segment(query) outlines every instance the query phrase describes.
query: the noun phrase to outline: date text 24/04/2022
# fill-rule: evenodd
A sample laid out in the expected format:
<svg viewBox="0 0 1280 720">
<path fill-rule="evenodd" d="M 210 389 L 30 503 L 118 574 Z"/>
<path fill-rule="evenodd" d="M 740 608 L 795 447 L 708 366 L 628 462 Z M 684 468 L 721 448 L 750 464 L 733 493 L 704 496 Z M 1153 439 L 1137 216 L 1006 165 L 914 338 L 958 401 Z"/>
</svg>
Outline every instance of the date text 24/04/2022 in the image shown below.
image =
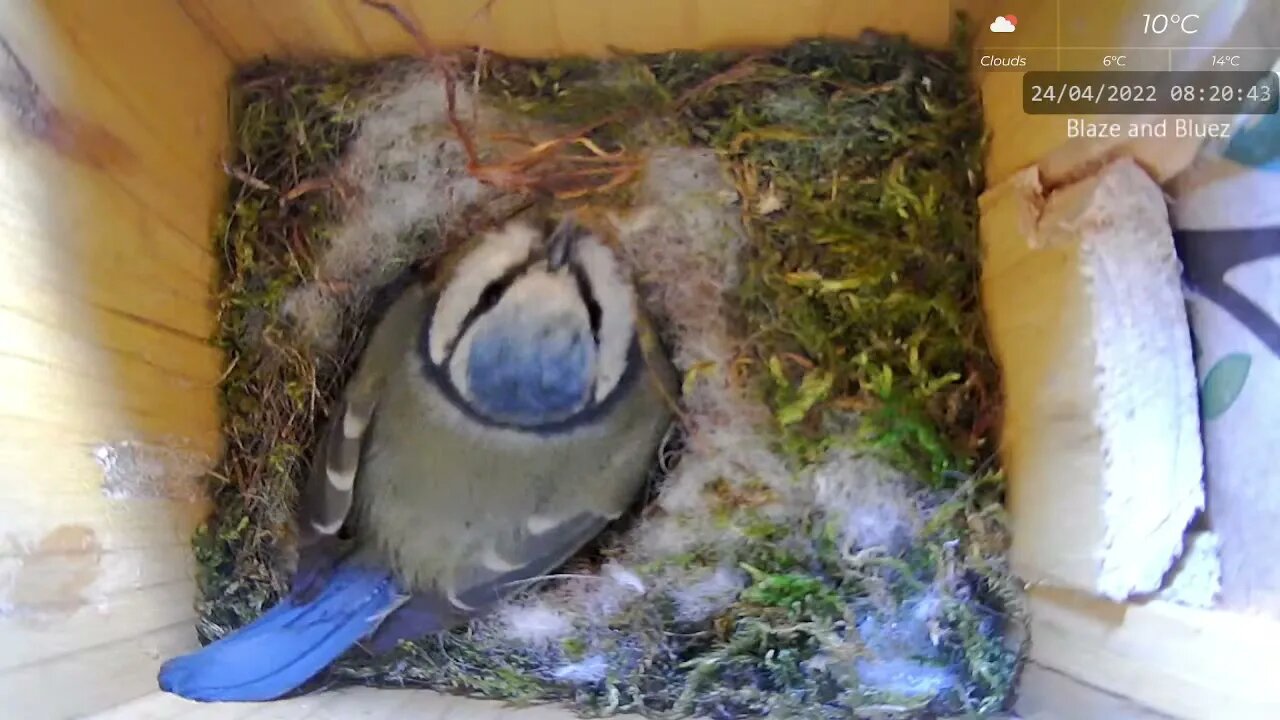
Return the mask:
<svg viewBox="0 0 1280 720">
<path fill-rule="evenodd" d="M 1023 110 L 1032 115 L 1053 114 L 1073 116 L 1107 114 L 1179 115 L 1224 114 L 1270 114 L 1280 111 L 1280 79 L 1275 72 L 1160 72 L 1142 71 L 1124 72 L 1032 71 L 1024 74 Z"/>
<path fill-rule="evenodd" d="M 1122 85 L 1110 84 L 1088 85 L 1036 85 L 1031 86 L 1031 103 L 1092 102 L 1100 104 L 1125 103 L 1154 103 L 1167 100 L 1176 103 L 1205 102 L 1209 103 L 1256 102 L 1267 102 L 1271 100 L 1271 87 L 1264 85 L 1238 87 L 1231 85 L 1215 85 L 1203 86 L 1174 84 L 1161 89 L 1154 85 Z"/>
</svg>

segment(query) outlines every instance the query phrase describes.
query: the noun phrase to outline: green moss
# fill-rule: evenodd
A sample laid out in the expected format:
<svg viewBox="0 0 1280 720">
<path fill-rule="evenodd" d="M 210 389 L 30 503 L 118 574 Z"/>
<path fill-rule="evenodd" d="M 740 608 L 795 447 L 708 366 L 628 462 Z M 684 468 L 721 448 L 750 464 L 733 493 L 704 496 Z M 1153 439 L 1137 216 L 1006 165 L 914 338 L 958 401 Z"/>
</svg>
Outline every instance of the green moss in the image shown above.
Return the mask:
<svg viewBox="0 0 1280 720">
<path fill-rule="evenodd" d="M 701 621 L 679 620 L 672 598 L 657 591 L 597 621 L 577 623 L 570 636 L 538 646 L 510 639 L 492 618 L 418 642 L 378 659 L 353 651 L 321 681 L 423 687 L 523 702 L 563 700 L 587 715 L 628 710 L 653 715 L 841 717 L 892 704 L 898 717 L 993 713 L 1007 705 L 1019 656 L 1003 643 L 1008 624 L 1020 622 L 1018 588 L 1006 565 L 1001 476 L 995 469 L 990 432 L 998 401 L 996 369 L 983 339 L 977 293 L 976 198 L 982 187 L 980 109 L 960 53 L 924 51 L 898 38 L 855 43 L 803 42 L 744 61 L 740 53 L 682 53 L 625 57 L 605 63 L 581 60 L 534 62 L 490 58 L 479 75 L 482 91 L 510 109 L 572 127 L 596 126 L 590 137 L 608 150 L 675 141 L 714 147 L 732 171 L 741 191 L 750 243 L 747 279 L 736 295 L 754 386 L 775 414 L 776 440 L 799 472 L 834 448 L 850 446 L 878 454 L 921 479 L 933 514 L 914 546 L 899 554 L 847 552 L 833 519 L 818 509 L 798 520 L 778 523 L 761 510 L 774 500 L 767 486 L 737 477 L 706 485 L 714 521 L 744 534 L 731 553 L 700 547 L 636 569 L 645 577 L 685 577 L 698 568 L 737 567 L 747 574 L 747 588 L 721 614 Z M 233 93 L 236 179 L 215 239 L 226 266 L 219 341 L 232 361 L 222 388 L 229 450 L 213 481 L 217 513 L 195 538 L 202 593 L 202 633 L 213 638 L 255 617 L 285 590 L 290 514 L 323 408 L 342 382 L 354 349 L 360 311 L 350 312 L 337 354 L 321 357 L 294 342 L 278 311 L 287 291 L 311 276 L 336 210 L 324 190 L 285 199 L 290 188 L 329 172 L 353 130 L 371 67 L 261 66 L 241 75 Z M 932 608 L 927 641 L 902 656 L 948 672 L 955 681 L 924 699 L 869 685 L 855 669 L 899 640 L 889 629 L 925 604 Z M 555 669 L 607 656 L 606 675 L 590 682 L 561 677 Z"/>
<path fill-rule="evenodd" d="M 587 649 L 585 643 L 579 638 L 570 637 L 561 642 L 561 647 L 567 657 L 574 660 L 580 660 L 584 656 Z"/>
<path fill-rule="evenodd" d="M 981 332 L 977 290 L 976 197 L 981 188 L 981 116 L 959 55 L 924 54 L 903 42 L 890 41 L 859 47 L 802 44 L 773 60 L 754 82 L 719 87 L 685 111 L 704 136 L 736 166 L 749 203 L 757 207 L 766 196 L 780 198 L 781 209 L 752 223 L 755 243 L 742 299 L 759 366 L 768 367 L 769 398 L 788 439 L 803 456 L 804 441 L 817 444 L 828 432 L 822 417 L 850 406 L 863 411 L 862 439 L 894 462 L 941 484 L 946 470 L 972 468 L 991 452 L 986 439 L 997 375 Z M 785 357 L 802 357 L 806 364 L 783 363 Z"/>
<path fill-rule="evenodd" d="M 208 480 L 215 507 L 210 520 L 193 537 L 199 572 L 201 635 L 213 639 L 256 617 L 286 589 L 287 572 L 284 548 L 292 534 L 292 508 L 322 404 L 316 400 L 330 395 L 346 371 L 346 355 L 317 355 L 301 345 L 283 323 L 280 310 L 288 290 L 314 277 L 314 260 L 337 210 L 327 191 L 288 195 L 303 182 L 328 177 L 353 130 L 361 89 L 377 69 L 346 64 L 309 66 L 265 64 L 245 69 L 231 81 L 233 145 L 226 163 L 232 174 L 226 213 L 219 219 L 214 232 L 215 256 L 221 259 L 221 287 L 217 297 L 220 331 L 215 342 L 226 354 L 229 365 L 220 387 L 226 455 Z"/>
<path fill-rule="evenodd" d="M 661 106 L 672 100 L 668 89 L 659 83 L 645 63 L 633 58 L 623 58 L 610 63 L 578 58 L 544 61 L 511 61 L 498 58 L 487 64 L 485 89 L 490 96 L 500 98 L 506 108 L 534 118 L 575 126 L 592 124 L 609 113 L 645 107 Z"/>
<path fill-rule="evenodd" d="M 739 596 L 742 602 L 755 604 L 764 607 L 784 608 L 793 615 L 830 616 L 839 612 L 843 605 L 839 596 L 823 579 L 812 575 L 794 572 L 771 574 L 743 562 L 742 568 L 750 574 L 754 583 Z"/>
</svg>

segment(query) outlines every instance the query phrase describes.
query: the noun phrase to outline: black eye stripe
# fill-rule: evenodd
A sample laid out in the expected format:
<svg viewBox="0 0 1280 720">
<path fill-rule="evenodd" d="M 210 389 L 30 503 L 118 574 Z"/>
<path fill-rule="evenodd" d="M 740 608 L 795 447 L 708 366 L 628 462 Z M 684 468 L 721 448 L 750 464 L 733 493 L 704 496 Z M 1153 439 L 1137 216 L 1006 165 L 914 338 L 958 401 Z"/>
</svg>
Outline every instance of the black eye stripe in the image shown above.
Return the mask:
<svg viewBox="0 0 1280 720">
<path fill-rule="evenodd" d="M 506 270 L 503 274 L 485 286 L 476 302 L 468 311 L 451 342 L 447 345 L 443 366 L 447 367 L 458 344 L 474 323 L 497 304 L 516 279 L 527 272 L 532 265 L 545 259 L 542 253 L 534 252 L 528 258 Z M 586 307 L 593 339 L 598 347 L 603 311 L 596 298 L 588 274 L 578 263 L 572 261 L 569 266 L 574 278 L 577 289 Z"/>
<path fill-rule="evenodd" d="M 472 310 L 478 316 L 493 308 L 511 283 L 504 282 L 505 278 L 500 278 L 492 282 L 483 290 Z"/>
<path fill-rule="evenodd" d="M 444 365 L 448 366 L 449 360 L 461 339 L 476 321 L 495 306 L 517 278 L 526 272 L 539 258 L 535 256 L 531 256 L 523 261 L 505 271 L 502 275 L 489 283 L 481 293 L 476 302 L 468 311 L 459 327 L 455 336 L 449 344 L 446 352 Z"/>
<path fill-rule="evenodd" d="M 578 263 L 572 263 L 571 267 L 579 293 L 583 300 L 588 312 L 590 325 L 594 340 L 598 346 L 600 340 L 599 336 L 602 319 L 602 310 L 594 294 L 588 275 Z"/>
</svg>

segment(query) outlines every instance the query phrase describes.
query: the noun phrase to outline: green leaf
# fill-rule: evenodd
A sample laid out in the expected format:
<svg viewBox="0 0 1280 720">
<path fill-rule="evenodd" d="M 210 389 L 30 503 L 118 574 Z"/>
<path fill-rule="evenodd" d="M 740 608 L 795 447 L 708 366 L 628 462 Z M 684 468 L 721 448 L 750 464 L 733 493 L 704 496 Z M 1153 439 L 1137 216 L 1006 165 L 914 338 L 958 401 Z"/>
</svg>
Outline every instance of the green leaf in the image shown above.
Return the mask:
<svg viewBox="0 0 1280 720">
<path fill-rule="evenodd" d="M 1236 400 L 1241 392 L 1248 376 L 1251 365 L 1251 357 L 1245 353 L 1231 353 L 1218 360 L 1206 375 L 1200 389 L 1200 395 L 1202 414 L 1205 420 L 1213 420 L 1227 411 Z"/>
<path fill-rule="evenodd" d="M 769 358 L 768 365 L 770 375 L 773 380 L 778 386 L 785 387 L 789 385 L 781 360 L 776 354 Z"/>
<path fill-rule="evenodd" d="M 810 288 L 815 286 L 823 282 L 822 274 L 812 271 L 797 271 L 795 272 L 789 272 L 784 275 L 784 280 L 787 284 L 795 287 Z"/>
<path fill-rule="evenodd" d="M 812 407 L 826 397 L 834 384 L 834 373 L 819 369 L 814 369 L 807 373 L 802 381 L 796 398 L 779 409 L 777 415 L 779 423 L 784 427 L 793 424 L 802 420 Z"/>
<path fill-rule="evenodd" d="M 866 284 L 861 278 L 846 278 L 838 280 L 822 280 L 820 286 L 820 292 L 827 293 L 844 292 L 857 289 Z"/>
</svg>

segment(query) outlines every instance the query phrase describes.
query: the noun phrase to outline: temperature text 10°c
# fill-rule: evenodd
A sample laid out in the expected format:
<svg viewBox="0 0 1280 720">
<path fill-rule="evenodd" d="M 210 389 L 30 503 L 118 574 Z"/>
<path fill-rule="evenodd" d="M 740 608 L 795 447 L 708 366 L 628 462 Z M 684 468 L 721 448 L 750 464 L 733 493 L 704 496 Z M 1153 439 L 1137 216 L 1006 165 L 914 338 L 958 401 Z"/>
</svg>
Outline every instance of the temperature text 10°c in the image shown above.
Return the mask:
<svg viewBox="0 0 1280 720">
<path fill-rule="evenodd" d="M 1162 35 L 1170 31 L 1181 32 L 1187 35 L 1195 35 L 1199 30 L 1200 14 L 1143 14 L 1143 34 L 1148 35 Z"/>
</svg>

